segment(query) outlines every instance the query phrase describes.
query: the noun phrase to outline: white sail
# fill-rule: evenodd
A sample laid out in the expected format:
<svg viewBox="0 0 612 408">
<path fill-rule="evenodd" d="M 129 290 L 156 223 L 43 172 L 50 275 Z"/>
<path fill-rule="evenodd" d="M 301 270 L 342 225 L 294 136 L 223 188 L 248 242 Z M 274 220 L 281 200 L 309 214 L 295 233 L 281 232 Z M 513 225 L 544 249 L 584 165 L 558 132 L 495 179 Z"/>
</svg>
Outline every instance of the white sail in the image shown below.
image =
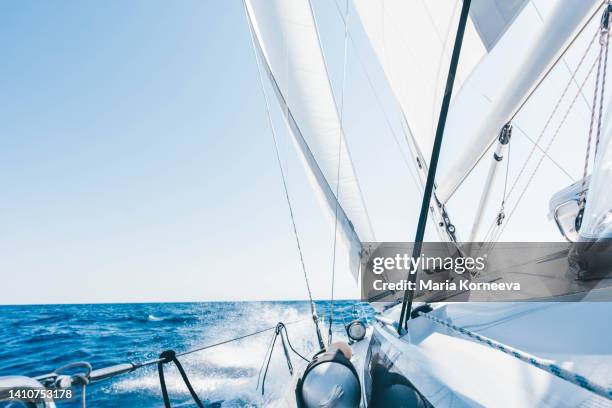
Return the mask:
<svg viewBox="0 0 612 408">
<path fill-rule="evenodd" d="M 397 0 L 380 1 L 376 0 L 355 0 L 354 4 L 372 47 L 381 64 L 389 84 L 406 119 L 409 130 L 428 165 L 431 151 L 452 50 L 461 4 L 460 0 L 413 1 Z M 486 51 L 474 24 L 470 21 L 466 29 L 458 73 L 459 80 L 464 80 Z"/>
<path fill-rule="evenodd" d="M 494 47 L 525 6 L 529 3 L 529 0 L 473 0 L 471 3 L 470 14 L 471 20 L 479 34 L 482 41 L 488 52 Z"/>
<path fill-rule="evenodd" d="M 339 229 L 351 252 L 351 271 L 357 276 L 359 263 L 360 241 L 376 241 L 374 236 L 346 142 L 331 88 L 325 63 L 320 47 L 316 26 L 308 0 L 247 0 L 246 5 L 256 44 L 286 119 L 287 124 L 306 166 L 334 219 L 337 207 Z M 334 194 L 337 188 L 339 198 Z"/>
<path fill-rule="evenodd" d="M 495 48 L 478 66 L 481 76 L 476 70 L 456 100 L 459 109 L 450 111 L 446 139 L 461 140 L 461 154 L 456 156 L 450 166 L 441 174 L 437 191 L 438 199 L 445 204 L 462 182 L 472 170 L 498 136 L 502 127 L 516 112 L 543 76 L 554 63 L 587 20 L 602 3 L 598 0 L 566 0 L 557 2 L 542 24 L 538 26 L 525 47 L 515 47 L 497 53 Z M 471 84 L 483 83 L 492 66 L 503 67 L 500 61 L 507 61 L 507 68 L 495 77 L 499 83 L 496 87 L 498 91 L 492 96 L 492 101 L 477 101 L 473 98 L 474 90 L 469 88 Z M 521 23 L 520 28 L 532 31 L 535 27 Z M 472 107 L 465 103 L 470 100 Z"/>
</svg>

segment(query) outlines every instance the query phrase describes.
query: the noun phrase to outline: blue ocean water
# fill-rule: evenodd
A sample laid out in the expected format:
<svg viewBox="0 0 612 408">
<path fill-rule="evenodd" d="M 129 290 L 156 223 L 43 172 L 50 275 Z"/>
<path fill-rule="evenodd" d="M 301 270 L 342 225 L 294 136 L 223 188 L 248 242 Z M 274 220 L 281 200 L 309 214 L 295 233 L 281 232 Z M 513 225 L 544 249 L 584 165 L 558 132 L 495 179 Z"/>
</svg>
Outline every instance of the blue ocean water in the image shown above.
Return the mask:
<svg viewBox="0 0 612 408">
<path fill-rule="evenodd" d="M 296 322 L 287 326 L 291 342 L 297 350 L 306 355 L 315 349 L 316 339 L 307 301 L 289 302 L 232 302 L 129 304 L 63 305 L 0 306 L 0 375 L 42 375 L 73 361 L 86 361 L 98 368 L 126 362 L 139 362 L 156 358 L 163 350 L 170 349 L 180 352 L 243 335 L 272 326 L 279 322 Z M 265 395 L 256 389 L 258 374 L 273 333 L 269 331 L 249 338 L 185 356 L 180 359 L 196 391 L 206 404 L 225 407 L 264 406 L 280 398 L 290 378 L 281 348 L 276 346 L 266 381 Z M 163 407 L 156 366 L 150 367 L 89 385 L 87 389 L 88 407 Z M 169 391 L 174 407 L 194 407 L 177 370 L 167 366 L 166 375 Z M 341 317 L 348 319 L 358 303 L 353 301 L 338 301 L 335 305 L 337 319 L 334 327 L 335 339 L 346 339 Z M 324 317 L 328 312 L 328 302 L 317 302 L 318 313 Z M 58 407 L 79 407 L 80 401 L 58 403 Z M 359 309 L 371 317 L 373 310 L 367 306 Z M 327 323 L 321 328 L 327 333 Z"/>
</svg>

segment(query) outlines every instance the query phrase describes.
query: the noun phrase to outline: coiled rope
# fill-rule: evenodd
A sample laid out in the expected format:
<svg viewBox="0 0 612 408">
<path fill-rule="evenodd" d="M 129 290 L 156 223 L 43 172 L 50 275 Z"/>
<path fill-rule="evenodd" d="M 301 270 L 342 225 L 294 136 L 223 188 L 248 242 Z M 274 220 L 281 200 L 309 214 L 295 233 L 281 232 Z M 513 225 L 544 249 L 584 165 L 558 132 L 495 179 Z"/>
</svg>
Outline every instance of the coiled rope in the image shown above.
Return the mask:
<svg viewBox="0 0 612 408">
<path fill-rule="evenodd" d="M 556 376 L 562 379 L 610 400 L 612 400 L 612 387 L 607 387 L 594 382 L 583 376 L 568 370 L 548 360 L 541 359 L 532 355 L 519 350 L 464 328 L 419 311 L 418 315 L 438 324 L 460 333 L 480 343 L 491 347 Z"/>
</svg>

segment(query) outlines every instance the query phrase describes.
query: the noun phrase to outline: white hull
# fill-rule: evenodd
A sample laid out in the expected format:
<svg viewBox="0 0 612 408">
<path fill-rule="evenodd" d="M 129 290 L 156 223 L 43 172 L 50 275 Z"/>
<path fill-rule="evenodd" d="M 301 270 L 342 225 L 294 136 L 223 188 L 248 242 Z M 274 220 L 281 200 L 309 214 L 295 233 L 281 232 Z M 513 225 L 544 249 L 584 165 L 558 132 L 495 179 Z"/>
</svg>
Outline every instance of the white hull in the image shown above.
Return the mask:
<svg viewBox="0 0 612 408">
<path fill-rule="evenodd" d="M 437 407 L 597 407 L 612 406 L 611 401 L 507 354 L 471 339 L 423 317 L 410 320 L 408 333 L 400 337 L 391 326 L 375 323 L 373 338 L 381 342 L 380 350 L 393 362 L 395 370 L 405 376 L 430 403 Z M 582 375 L 592 381 L 608 387 L 612 385 L 612 306 L 604 302 L 528 302 L 522 303 L 441 303 L 436 305 L 431 315 L 543 359 L 550 360 L 564 368 Z M 401 306 L 397 305 L 385 312 L 383 316 L 394 321 L 398 320 Z"/>
</svg>

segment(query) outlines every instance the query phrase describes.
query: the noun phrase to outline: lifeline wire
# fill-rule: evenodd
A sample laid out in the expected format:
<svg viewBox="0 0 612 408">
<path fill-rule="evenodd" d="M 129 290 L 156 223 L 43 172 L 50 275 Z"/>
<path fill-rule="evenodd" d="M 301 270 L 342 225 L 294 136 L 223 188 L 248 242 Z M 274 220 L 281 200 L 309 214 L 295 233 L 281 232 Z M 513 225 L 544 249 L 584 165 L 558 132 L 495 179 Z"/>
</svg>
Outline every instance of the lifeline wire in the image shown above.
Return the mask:
<svg viewBox="0 0 612 408">
<path fill-rule="evenodd" d="M 123 364 L 129 368 L 122 367 L 116 371 L 106 375 L 96 380 L 90 375 L 98 371 L 112 369 L 114 366 L 109 367 L 97 370 L 93 370 L 90 364 L 86 362 L 79 362 L 71 363 L 55 370 L 54 372 L 35 377 L 34 378 L 40 381 L 48 387 L 59 388 L 68 388 L 75 385 L 81 385 L 82 389 L 81 396 L 82 408 L 86 408 L 86 387 L 92 382 L 110 378 L 120 375 L 129 373 L 139 369 L 153 365 L 157 365 L 162 391 L 162 395 L 165 407 L 170 407 L 170 402 L 167 390 L 163 367 L 164 364 L 172 362 L 176 365 L 196 405 L 202 407 L 204 406 L 192 387 L 187 375 L 179 361 L 178 357 L 201 351 L 237 341 L 273 330 L 281 331 L 284 330 L 285 337 L 289 348 L 302 359 L 308 361 L 305 357 L 294 348 L 290 342 L 286 326 L 304 321 L 309 319 L 305 318 L 287 323 L 279 323 L 275 326 L 262 329 L 251 333 L 226 340 L 189 350 L 181 353 L 177 353 L 172 350 L 167 350 L 162 353 L 159 358 L 138 363 L 133 363 Z M 74 374 L 69 376 L 60 374 L 67 370 L 76 368 L 77 367 L 83 367 L 85 372 Z M 69 382 L 67 385 L 63 383 L 63 378 L 67 378 Z"/>
<path fill-rule="evenodd" d="M 454 331 L 458 332 L 492 348 L 514 357 L 522 361 L 556 376 L 580 387 L 588 390 L 609 400 L 612 400 L 612 388 L 600 385 L 579 374 L 572 372 L 549 361 L 534 356 L 481 335 L 451 323 L 422 312 L 418 312 L 419 316 L 423 317 L 433 322 L 444 326 Z"/>
</svg>

